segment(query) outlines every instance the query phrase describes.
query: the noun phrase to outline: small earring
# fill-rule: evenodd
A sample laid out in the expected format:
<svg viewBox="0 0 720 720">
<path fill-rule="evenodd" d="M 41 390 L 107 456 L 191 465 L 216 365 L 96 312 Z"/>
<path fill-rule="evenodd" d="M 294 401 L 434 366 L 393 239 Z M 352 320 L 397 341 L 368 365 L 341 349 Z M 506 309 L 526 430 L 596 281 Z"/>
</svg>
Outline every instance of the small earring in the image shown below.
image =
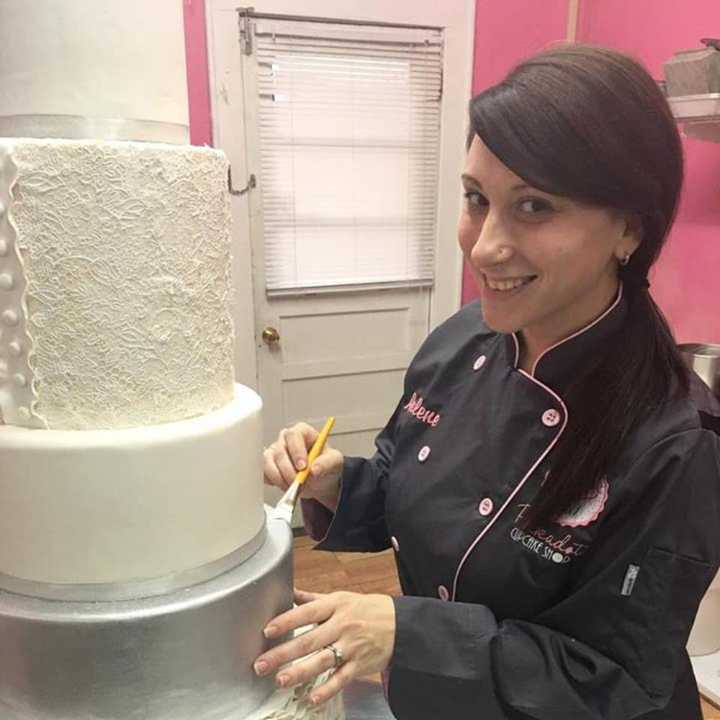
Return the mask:
<svg viewBox="0 0 720 720">
<path fill-rule="evenodd" d="M 624 267 L 627 266 L 631 258 L 632 253 L 628 252 L 627 251 L 623 258 L 619 259 L 619 264 Z"/>
</svg>

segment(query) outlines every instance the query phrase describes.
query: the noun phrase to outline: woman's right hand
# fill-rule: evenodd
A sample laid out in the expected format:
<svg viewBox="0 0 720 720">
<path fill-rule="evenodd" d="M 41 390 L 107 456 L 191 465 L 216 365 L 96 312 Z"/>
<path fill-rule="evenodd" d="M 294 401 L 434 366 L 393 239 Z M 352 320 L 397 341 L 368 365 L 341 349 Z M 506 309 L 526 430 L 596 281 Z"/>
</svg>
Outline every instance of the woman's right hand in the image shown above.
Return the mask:
<svg viewBox="0 0 720 720">
<path fill-rule="evenodd" d="M 276 441 L 264 450 L 264 480 L 266 484 L 278 487 L 284 491 L 289 487 L 298 472 L 306 468 L 308 457 L 308 453 L 320 432 L 308 424 L 301 422 L 291 427 L 281 430 Z M 312 465 L 302 489 L 301 497 L 307 499 L 316 499 L 331 510 L 335 510 L 338 502 L 341 476 L 344 458 L 341 452 L 326 444 L 325 448 Z"/>
</svg>

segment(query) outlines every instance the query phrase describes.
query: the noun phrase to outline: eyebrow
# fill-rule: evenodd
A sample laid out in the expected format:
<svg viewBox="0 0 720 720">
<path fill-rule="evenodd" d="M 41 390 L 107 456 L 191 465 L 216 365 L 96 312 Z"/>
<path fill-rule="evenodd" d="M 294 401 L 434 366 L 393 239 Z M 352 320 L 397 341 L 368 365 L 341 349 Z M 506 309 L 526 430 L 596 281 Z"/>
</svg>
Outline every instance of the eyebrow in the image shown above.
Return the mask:
<svg viewBox="0 0 720 720">
<path fill-rule="evenodd" d="M 482 189 L 482 184 L 475 178 L 469 174 L 463 173 L 460 178 L 467 183 L 475 186 L 479 189 Z M 520 183 L 512 187 L 511 190 L 533 189 L 528 184 L 524 183 Z"/>
</svg>

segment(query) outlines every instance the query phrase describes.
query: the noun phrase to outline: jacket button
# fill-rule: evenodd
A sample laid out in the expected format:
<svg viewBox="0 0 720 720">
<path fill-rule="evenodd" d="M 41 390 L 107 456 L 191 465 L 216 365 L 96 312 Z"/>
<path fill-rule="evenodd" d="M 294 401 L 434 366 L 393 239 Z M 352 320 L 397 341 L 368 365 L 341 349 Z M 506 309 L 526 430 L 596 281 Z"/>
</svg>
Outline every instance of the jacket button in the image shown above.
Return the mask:
<svg viewBox="0 0 720 720">
<path fill-rule="evenodd" d="M 449 594 L 448 590 L 444 585 L 440 585 L 437 590 L 439 598 L 444 601 L 447 601 L 449 598 Z"/>
<path fill-rule="evenodd" d="M 485 355 L 480 355 L 475 361 L 473 365 L 473 370 L 476 371 L 482 368 L 484 365 L 487 359 Z"/>
<path fill-rule="evenodd" d="M 561 417 L 560 413 L 554 409 L 549 409 L 544 412 L 542 416 L 542 420 L 543 424 L 547 427 L 555 427 L 560 423 Z"/>
<path fill-rule="evenodd" d="M 492 513 L 494 506 L 492 499 L 488 498 L 484 498 L 480 504 L 478 509 L 480 514 L 484 516 L 488 516 Z"/>
<path fill-rule="evenodd" d="M 391 540 L 391 544 L 395 552 L 399 552 L 400 548 L 399 543 L 396 537 L 392 535 Z"/>
<path fill-rule="evenodd" d="M 418 454 L 418 460 L 422 463 L 426 461 L 430 454 L 431 450 L 429 446 L 423 446 Z"/>
</svg>

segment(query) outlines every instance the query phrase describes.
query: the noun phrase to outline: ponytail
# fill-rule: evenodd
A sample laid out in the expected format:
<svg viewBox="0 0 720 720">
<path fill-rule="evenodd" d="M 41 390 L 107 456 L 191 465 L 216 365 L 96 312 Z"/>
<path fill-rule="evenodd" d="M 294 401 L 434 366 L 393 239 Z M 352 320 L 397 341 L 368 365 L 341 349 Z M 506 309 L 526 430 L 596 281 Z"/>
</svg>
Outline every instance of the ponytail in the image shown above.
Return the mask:
<svg viewBox="0 0 720 720">
<path fill-rule="evenodd" d="M 594 493 L 622 450 L 629 435 L 656 409 L 675 398 L 689 395 L 689 374 L 666 320 L 646 287 L 626 281 L 623 288 L 627 292 L 628 312 L 625 322 L 608 344 L 608 349 L 568 389 L 563 397 L 568 409 L 568 424 L 551 456 L 549 474 L 541 492 L 523 519 L 523 527 L 528 528 L 546 525 L 562 514 L 571 510 Z"/>
</svg>

